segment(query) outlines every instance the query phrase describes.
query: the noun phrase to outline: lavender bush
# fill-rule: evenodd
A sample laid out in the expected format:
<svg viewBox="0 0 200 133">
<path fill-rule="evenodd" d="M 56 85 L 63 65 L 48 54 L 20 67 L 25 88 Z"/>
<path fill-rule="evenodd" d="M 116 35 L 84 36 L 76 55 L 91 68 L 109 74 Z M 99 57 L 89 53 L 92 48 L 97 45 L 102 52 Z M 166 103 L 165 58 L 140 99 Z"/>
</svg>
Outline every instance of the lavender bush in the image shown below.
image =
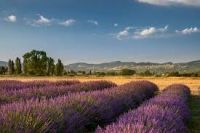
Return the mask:
<svg viewBox="0 0 200 133">
<path fill-rule="evenodd" d="M 50 98 L 58 96 L 65 95 L 70 92 L 88 91 L 97 90 L 114 87 L 117 85 L 113 83 L 108 81 L 92 81 L 81 83 L 80 83 L 77 81 L 61 81 L 59 82 L 53 82 L 55 83 L 47 82 L 40 82 L 38 83 L 49 84 L 42 87 L 35 87 L 27 89 L 20 89 L 9 91 L 5 91 L 2 93 L 0 93 L 0 104 L 3 104 L 15 101 L 23 100 L 34 99 L 39 98 L 37 99 L 46 98 Z"/>
<path fill-rule="evenodd" d="M 187 122 L 190 116 L 189 111 L 187 104 L 187 101 L 190 94 L 190 91 L 188 87 L 184 85 L 179 84 L 175 84 L 175 85 L 168 86 L 162 93 L 154 98 L 153 98 L 141 105 L 138 109 L 130 111 L 119 118 L 117 122 L 107 126 L 104 128 L 99 128 L 95 131 L 98 133 L 185 133 L 188 131 L 185 123 Z"/>
<path fill-rule="evenodd" d="M 80 83 L 79 81 L 75 80 L 67 80 L 69 81 L 64 80 L 52 82 L 50 81 L 44 81 L 46 80 L 40 81 L 31 81 L 25 82 L 13 80 L 0 80 L 0 92 L 5 92 L 15 90 L 13 91 L 24 89 L 38 88 L 41 87 L 56 86 L 61 86 L 72 85 Z"/>
<path fill-rule="evenodd" d="M 85 132 L 95 128 L 98 124 L 102 125 L 108 123 L 112 121 L 119 115 L 125 111 L 136 107 L 140 104 L 145 100 L 152 97 L 158 89 L 156 85 L 150 82 L 146 81 L 138 81 L 136 82 L 132 82 L 116 87 L 108 89 L 68 94 L 67 96 L 60 96 L 55 98 L 39 100 L 30 100 L 23 102 L 15 102 L 11 104 L 8 104 L 1 106 L 0 113 L 0 132 Z"/>
</svg>

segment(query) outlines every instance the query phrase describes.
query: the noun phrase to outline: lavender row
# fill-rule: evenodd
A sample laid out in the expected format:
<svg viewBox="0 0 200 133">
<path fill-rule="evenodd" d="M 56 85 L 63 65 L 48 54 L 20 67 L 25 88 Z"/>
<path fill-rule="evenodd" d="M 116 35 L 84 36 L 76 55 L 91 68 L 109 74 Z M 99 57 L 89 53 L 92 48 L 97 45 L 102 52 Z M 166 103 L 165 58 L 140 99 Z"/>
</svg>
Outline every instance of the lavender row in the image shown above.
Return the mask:
<svg viewBox="0 0 200 133">
<path fill-rule="evenodd" d="M 80 83 L 79 81 L 75 80 L 67 80 L 69 81 L 64 80 L 52 82 L 50 81 L 31 81 L 25 82 L 14 80 L 1 80 L 0 83 L 0 92 L 5 93 L 3 92 L 11 91 L 15 90 L 13 91 L 24 89 L 38 88 L 42 87 L 55 86 L 63 86 L 72 85 Z"/>
<path fill-rule="evenodd" d="M 0 104 L 10 103 L 10 102 L 23 100 L 34 99 L 38 99 L 45 98 L 49 99 L 50 98 L 59 96 L 63 95 L 67 95 L 69 92 L 73 92 L 88 91 L 99 90 L 107 88 L 109 88 L 117 86 L 117 85 L 111 82 L 107 81 L 88 81 L 90 82 L 79 83 L 81 84 L 69 85 L 65 85 L 65 83 L 61 84 L 63 82 L 57 83 L 59 85 L 50 85 L 42 87 L 36 88 L 38 87 L 35 87 L 31 89 L 24 89 L 12 91 L 4 91 L 4 93 L 0 93 Z M 75 84 L 75 81 L 74 82 Z"/>
<path fill-rule="evenodd" d="M 136 107 L 140 104 L 145 100 L 151 98 L 158 89 L 156 85 L 150 82 L 146 81 L 138 81 L 136 82 L 131 82 L 120 86 L 107 89 L 88 92 L 72 93 L 66 96 L 58 97 L 49 100 L 45 99 L 40 101 L 38 100 L 31 100 L 24 102 L 17 102 L 10 104 L 2 105 L 0 111 L 0 132 L 64 132 L 83 132 L 95 129 L 97 125 L 101 125 L 106 124 L 111 122 L 123 112 Z"/>
<path fill-rule="evenodd" d="M 188 131 L 185 123 L 186 123 L 190 116 L 189 111 L 189 109 L 187 105 L 187 101 L 190 94 L 190 91 L 188 87 L 184 85 L 178 84 L 169 86 L 159 95 L 146 102 L 136 110 L 133 110 L 121 116 L 116 123 L 109 125 L 103 129 L 102 128 L 98 128 L 96 132 L 99 133 L 185 133 Z"/>
</svg>

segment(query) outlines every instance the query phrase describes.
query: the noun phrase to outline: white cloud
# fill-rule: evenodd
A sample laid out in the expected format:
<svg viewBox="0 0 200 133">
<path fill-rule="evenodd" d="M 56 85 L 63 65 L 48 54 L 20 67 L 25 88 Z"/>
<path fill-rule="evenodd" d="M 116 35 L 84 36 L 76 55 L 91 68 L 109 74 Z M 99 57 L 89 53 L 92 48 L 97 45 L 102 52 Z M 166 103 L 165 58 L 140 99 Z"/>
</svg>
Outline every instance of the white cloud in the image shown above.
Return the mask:
<svg viewBox="0 0 200 133">
<path fill-rule="evenodd" d="M 168 26 L 166 26 L 162 28 L 149 27 L 149 28 L 142 29 L 135 31 L 133 37 L 137 39 L 147 38 L 151 37 L 155 37 L 156 35 L 160 35 L 162 33 L 166 32 L 168 30 Z"/>
<path fill-rule="evenodd" d="M 60 23 L 60 25 L 66 26 L 67 27 L 72 25 L 77 21 L 73 19 L 67 19 L 69 20 L 65 20 L 65 21 Z"/>
<path fill-rule="evenodd" d="M 99 25 L 98 21 L 94 20 L 88 20 L 88 23 L 90 23 L 98 26 Z"/>
<path fill-rule="evenodd" d="M 154 27 L 150 27 L 150 28 L 142 30 L 143 31 L 136 33 L 140 36 L 148 36 L 152 34 L 156 33 L 156 28 Z"/>
<path fill-rule="evenodd" d="M 118 27 L 118 24 L 116 23 L 112 26 L 117 27 Z"/>
<path fill-rule="evenodd" d="M 26 18 L 23 19 L 27 25 L 33 26 L 33 27 L 48 26 L 52 25 L 52 23 L 56 20 L 54 19 L 50 19 L 39 14 L 38 16 L 39 18 L 38 19 Z"/>
<path fill-rule="evenodd" d="M 4 19 L 8 22 L 13 22 L 13 23 L 17 21 L 17 17 L 15 15 L 11 15 L 7 17 Z"/>
<path fill-rule="evenodd" d="M 119 40 L 121 40 L 129 37 L 130 33 L 130 29 L 131 30 L 134 28 L 132 27 L 126 27 L 125 29 L 121 31 L 116 34 L 115 33 L 115 37 Z"/>
<path fill-rule="evenodd" d="M 35 20 L 34 22 L 39 25 L 50 25 L 51 21 L 51 20 L 41 15 L 39 15 L 39 19 Z"/>
<path fill-rule="evenodd" d="M 114 34 L 115 38 L 119 39 L 117 40 L 130 39 L 142 39 L 155 37 L 159 37 L 164 36 L 168 29 L 168 26 L 164 26 L 166 27 L 158 28 L 154 27 L 144 28 L 141 29 L 140 27 L 140 29 L 135 27 L 127 27 L 123 30 L 119 32 L 116 34 Z"/>
<path fill-rule="evenodd" d="M 186 28 L 180 31 L 178 30 L 175 31 L 178 33 L 180 33 L 185 35 L 189 34 L 196 33 L 200 32 L 200 28 L 199 30 L 197 27 L 193 27 L 189 28 Z"/>
<path fill-rule="evenodd" d="M 125 30 L 121 31 L 116 35 L 116 37 L 118 40 L 122 40 L 123 38 L 128 36 L 129 35 L 129 31 Z"/>
<path fill-rule="evenodd" d="M 150 4 L 155 5 L 165 6 L 176 5 L 180 5 L 195 6 L 200 6 L 200 0 L 137 0 L 138 2 Z"/>
</svg>

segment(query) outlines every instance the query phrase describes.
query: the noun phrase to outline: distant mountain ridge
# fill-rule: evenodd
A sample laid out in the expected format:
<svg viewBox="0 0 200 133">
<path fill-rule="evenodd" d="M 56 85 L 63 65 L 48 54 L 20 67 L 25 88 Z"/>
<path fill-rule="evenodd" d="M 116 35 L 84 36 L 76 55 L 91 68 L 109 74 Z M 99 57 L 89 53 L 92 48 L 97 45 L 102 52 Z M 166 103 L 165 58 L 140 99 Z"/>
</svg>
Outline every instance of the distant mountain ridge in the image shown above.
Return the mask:
<svg viewBox="0 0 200 133">
<path fill-rule="evenodd" d="M 7 64 L 8 63 L 4 61 L 0 61 L 0 66 L 6 66 Z"/>
<path fill-rule="evenodd" d="M 75 63 L 67 65 L 65 67 L 66 70 L 83 71 L 104 71 L 104 72 L 109 71 L 119 71 L 122 69 L 126 68 L 133 69 L 139 72 L 142 72 L 146 70 L 150 70 L 150 71 L 159 73 L 166 72 L 170 72 L 177 71 L 185 73 L 183 72 L 199 72 L 200 70 L 200 60 L 195 60 L 197 61 L 193 61 L 184 63 L 174 63 L 170 62 L 162 63 L 142 62 L 137 63 L 135 62 L 124 62 L 118 61 L 103 63 L 97 64 L 79 63 Z"/>
<path fill-rule="evenodd" d="M 122 69 L 127 68 L 135 70 L 138 72 L 142 72 L 146 70 L 149 70 L 153 72 L 159 73 L 168 72 L 172 72 L 177 71 L 182 73 L 187 72 L 200 72 L 200 60 L 195 60 L 197 61 L 193 61 L 182 63 L 174 63 L 170 62 L 162 63 L 142 62 L 137 63 L 135 62 L 126 62 L 116 61 L 104 63 L 96 64 L 91 64 L 82 62 L 78 63 L 68 64 L 70 65 L 65 65 L 65 69 L 68 70 L 80 71 L 84 71 L 89 72 L 90 70 L 93 71 L 105 72 L 110 71 L 119 71 Z M 7 64 L 8 63 L 4 61 L 0 61 L 0 66 L 6 66 Z"/>
</svg>

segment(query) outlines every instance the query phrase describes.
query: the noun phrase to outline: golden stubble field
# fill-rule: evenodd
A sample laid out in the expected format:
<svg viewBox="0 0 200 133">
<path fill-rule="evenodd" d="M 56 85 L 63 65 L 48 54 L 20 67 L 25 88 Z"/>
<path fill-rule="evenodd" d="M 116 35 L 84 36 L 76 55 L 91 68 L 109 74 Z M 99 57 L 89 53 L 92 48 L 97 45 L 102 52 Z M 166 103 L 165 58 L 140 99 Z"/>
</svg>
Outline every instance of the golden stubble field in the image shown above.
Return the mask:
<svg viewBox="0 0 200 133">
<path fill-rule="evenodd" d="M 108 80 L 117 83 L 118 85 L 126 83 L 131 81 L 146 80 L 153 82 L 158 85 L 161 90 L 167 86 L 171 84 L 177 83 L 181 83 L 186 85 L 190 87 L 192 92 L 192 94 L 200 94 L 200 78 L 198 77 L 137 77 L 131 76 L 133 77 L 115 76 L 98 77 L 92 76 L 85 77 L 81 76 L 76 76 L 78 77 L 0 77 L 0 80 L 18 80 L 23 81 L 40 80 L 48 80 L 52 81 L 61 80 L 80 80 L 81 82 L 97 80 Z"/>
</svg>

